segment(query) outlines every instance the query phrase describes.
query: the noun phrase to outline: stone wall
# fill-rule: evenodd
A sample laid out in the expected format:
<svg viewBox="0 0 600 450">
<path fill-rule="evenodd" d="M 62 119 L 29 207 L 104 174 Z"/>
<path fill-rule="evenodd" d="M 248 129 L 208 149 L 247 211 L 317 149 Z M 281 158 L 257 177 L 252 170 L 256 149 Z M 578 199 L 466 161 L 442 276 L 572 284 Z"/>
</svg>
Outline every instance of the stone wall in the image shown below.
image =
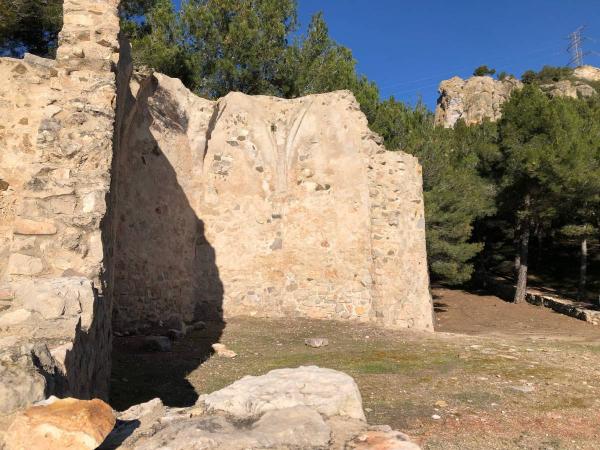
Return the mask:
<svg viewBox="0 0 600 450">
<path fill-rule="evenodd" d="M 119 132 L 121 144 L 116 165 L 117 180 L 115 274 L 115 327 L 122 331 L 140 331 L 147 327 L 179 327 L 196 321 L 238 315 L 265 317 L 299 316 L 327 319 L 376 320 L 389 327 L 433 328 L 426 262 L 421 174 L 417 159 L 400 152 L 387 152 L 377 142 L 351 93 L 344 91 L 289 100 L 232 93 L 214 103 L 189 93 L 180 81 L 156 74 L 132 80 L 130 95 L 135 99 Z"/>
<path fill-rule="evenodd" d="M 107 397 L 110 371 L 111 332 L 110 325 L 110 300 L 103 276 L 104 267 L 103 222 L 107 209 L 105 199 L 109 189 L 115 101 L 115 65 L 118 60 L 118 33 L 117 0 L 64 0 L 64 24 L 55 61 L 28 55 L 22 60 L 0 58 L 0 154 L 0 412 L 6 413 L 53 393 L 81 397 Z"/>
<path fill-rule="evenodd" d="M 128 43 L 119 43 L 118 0 L 64 0 L 64 20 L 56 61 L 26 55 L 23 60 L 0 58 L 0 169 L 0 415 L 9 413 L 50 395 L 107 398 L 110 374 L 111 326 L 121 331 L 148 332 L 152 329 L 183 328 L 200 320 L 219 320 L 234 315 L 269 317 L 304 317 L 378 322 L 385 326 L 432 330 L 432 310 L 426 262 L 420 165 L 411 155 L 387 152 L 380 146 L 351 92 L 343 91 L 288 100 L 232 93 L 215 102 L 196 97 L 178 81 L 159 74 L 133 75 Z"/>
</svg>

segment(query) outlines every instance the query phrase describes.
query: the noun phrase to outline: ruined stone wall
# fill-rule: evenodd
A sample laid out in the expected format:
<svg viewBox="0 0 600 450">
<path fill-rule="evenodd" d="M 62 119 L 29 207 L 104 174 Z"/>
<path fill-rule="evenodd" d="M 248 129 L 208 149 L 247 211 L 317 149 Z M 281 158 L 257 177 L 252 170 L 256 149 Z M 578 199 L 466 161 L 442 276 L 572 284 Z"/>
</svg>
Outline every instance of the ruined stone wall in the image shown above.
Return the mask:
<svg viewBox="0 0 600 450">
<path fill-rule="evenodd" d="M 427 277 L 420 168 L 415 159 L 402 153 L 388 153 L 379 145 L 351 93 L 344 91 L 289 100 L 232 93 L 215 102 L 196 97 L 178 81 L 161 75 L 133 75 L 128 45 L 118 43 L 117 0 L 64 0 L 64 21 L 56 61 L 27 55 L 23 60 L 0 58 L 0 174 L 0 416 L 53 394 L 80 397 L 107 397 L 110 373 L 111 321 L 118 330 L 146 332 L 153 328 L 183 328 L 200 320 L 213 320 L 235 315 L 267 317 L 305 317 L 378 322 L 386 326 L 432 329 L 431 304 Z"/>
<path fill-rule="evenodd" d="M 197 321 L 239 315 L 266 317 L 298 316 L 327 319 L 376 320 L 387 326 L 432 329 L 432 322 L 425 249 L 421 175 L 417 160 L 401 152 L 389 153 L 377 144 L 352 94 L 344 91 L 289 100 L 232 93 L 214 103 L 194 96 L 177 80 L 156 74 L 132 82 L 130 95 L 136 98 L 119 133 L 121 142 L 117 166 L 118 189 L 115 259 L 115 327 L 125 332 L 150 326 L 177 327 Z"/>
<path fill-rule="evenodd" d="M 109 188 L 115 102 L 115 66 L 118 60 L 118 33 L 117 0 L 64 0 L 64 24 L 55 61 L 27 55 L 23 60 L 0 58 L 0 183 L 0 412 L 6 413 L 53 393 L 81 397 L 107 397 L 110 371 L 110 299 L 103 283 L 104 239 L 103 222 L 107 209 L 105 199 Z"/>
<path fill-rule="evenodd" d="M 429 277 L 426 258 L 424 209 L 422 185 L 422 170 L 416 158 L 402 152 L 388 152 L 377 146 L 372 152 L 369 168 L 370 211 L 374 284 L 372 293 L 374 310 L 377 321 L 390 328 L 407 328 L 432 329 L 433 311 L 429 295 Z"/>
</svg>

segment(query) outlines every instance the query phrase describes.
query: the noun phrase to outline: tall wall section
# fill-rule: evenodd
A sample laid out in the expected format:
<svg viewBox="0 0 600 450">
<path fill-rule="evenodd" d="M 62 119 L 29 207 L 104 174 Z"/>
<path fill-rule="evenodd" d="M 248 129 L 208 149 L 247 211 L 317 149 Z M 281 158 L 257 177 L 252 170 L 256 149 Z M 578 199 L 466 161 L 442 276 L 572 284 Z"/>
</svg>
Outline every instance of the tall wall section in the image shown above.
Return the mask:
<svg viewBox="0 0 600 450">
<path fill-rule="evenodd" d="M 109 188 L 115 106 L 115 67 L 118 61 L 118 33 L 117 0 L 64 0 L 64 27 L 60 34 L 56 61 L 28 55 L 22 60 L 0 57 L 0 196 L 0 413 L 6 413 L 52 394 L 82 397 L 107 397 L 110 371 L 111 317 L 110 299 L 104 281 L 104 250 L 103 221 L 107 211 L 106 198 Z"/>
<path fill-rule="evenodd" d="M 232 93 L 214 103 L 195 96 L 178 81 L 159 74 L 132 80 L 130 98 L 135 98 L 119 131 L 120 147 L 116 165 L 117 183 L 115 266 L 115 328 L 125 331 L 154 327 L 175 327 L 201 320 L 240 315 L 264 317 L 299 317 L 377 321 L 389 327 L 433 328 L 426 259 L 420 166 L 407 154 L 386 152 L 370 131 L 353 95 L 344 91 L 289 100 Z"/>
</svg>

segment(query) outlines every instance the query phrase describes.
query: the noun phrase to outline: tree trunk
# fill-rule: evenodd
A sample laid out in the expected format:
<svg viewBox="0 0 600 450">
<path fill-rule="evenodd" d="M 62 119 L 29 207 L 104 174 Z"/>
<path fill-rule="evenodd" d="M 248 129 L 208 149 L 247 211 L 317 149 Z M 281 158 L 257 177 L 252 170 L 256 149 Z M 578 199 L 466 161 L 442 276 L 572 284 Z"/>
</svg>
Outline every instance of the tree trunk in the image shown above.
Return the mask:
<svg viewBox="0 0 600 450">
<path fill-rule="evenodd" d="M 520 227 L 518 224 L 515 230 L 515 238 L 514 240 L 515 246 L 519 248 L 516 253 L 515 255 L 514 264 L 514 276 L 518 276 L 519 271 L 521 262 L 520 243 L 521 239 L 520 232 Z"/>
<path fill-rule="evenodd" d="M 522 220 L 520 242 L 520 262 L 518 272 L 516 292 L 515 290 L 514 303 L 520 303 L 525 301 L 527 286 L 528 264 L 529 245 L 531 220 L 530 217 L 530 207 L 531 199 L 529 194 L 526 194 L 524 202 L 525 212 L 525 216 Z"/>
<path fill-rule="evenodd" d="M 588 254 L 587 243 L 587 238 L 583 238 L 581 242 L 580 257 L 580 274 L 578 294 L 578 301 L 585 301 L 586 288 L 587 268 L 587 258 Z"/>
</svg>

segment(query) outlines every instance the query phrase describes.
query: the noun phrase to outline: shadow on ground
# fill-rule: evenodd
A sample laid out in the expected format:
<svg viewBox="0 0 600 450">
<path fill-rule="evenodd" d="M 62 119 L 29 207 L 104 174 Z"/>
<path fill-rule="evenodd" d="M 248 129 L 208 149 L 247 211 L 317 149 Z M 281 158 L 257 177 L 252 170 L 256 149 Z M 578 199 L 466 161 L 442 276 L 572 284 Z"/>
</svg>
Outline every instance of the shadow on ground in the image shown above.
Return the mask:
<svg viewBox="0 0 600 450">
<path fill-rule="evenodd" d="M 210 322 L 205 330 L 193 331 L 186 338 L 173 342 L 172 352 L 140 352 L 139 347 L 133 338 L 121 337 L 116 337 L 114 341 L 110 404 L 114 409 L 123 410 L 133 405 L 159 397 L 166 406 L 181 407 L 192 406 L 196 401 L 199 395 L 193 385 L 187 380 L 187 376 L 207 360 L 213 353 L 211 345 L 219 340 L 224 326 L 224 322 Z"/>
<path fill-rule="evenodd" d="M 127 104 L 118 108 L 119 117 L 115 140 L 116 153 L 113 162 L 113 175 L 111 190 L 116 193 L 110 228 L 114 238 L 113 269 L 110 282 L 113 292 L 113 328 L 118 336 L 114 337 L 110 400 L 113 407 L 119 410 L 159 396 L 165 405 L 181 407 L 193 405 L 198 395 L 186 377 L 211 355 L 211 345 L 219 341 L 224 326 L 222 306 L 224 290 L 217 265 L 215 250 L 205 236 L 205 223 L 189 201 L 190 181 L 178 175 L 178 168 L 193 158 L 186 154 L 191 149 L 179 148 L 176 152 L 155 139 L 156 130 L 187 130 L 188 118 L 177 108 L 156 109 L 156 105 L 168 105 L 174 102 L 169 99 L 161 99 L 156 80 L 150 77 L 142 82 L 136 98 L 130 92 L 125 96 Z M 171 352 L 143 352 L 144 335 L 174 335 L 178 332 L 189 333 L 186 338 L 174 341 Z M 124 117 L 122 107 L 128 113 Z"/>
</svg>

